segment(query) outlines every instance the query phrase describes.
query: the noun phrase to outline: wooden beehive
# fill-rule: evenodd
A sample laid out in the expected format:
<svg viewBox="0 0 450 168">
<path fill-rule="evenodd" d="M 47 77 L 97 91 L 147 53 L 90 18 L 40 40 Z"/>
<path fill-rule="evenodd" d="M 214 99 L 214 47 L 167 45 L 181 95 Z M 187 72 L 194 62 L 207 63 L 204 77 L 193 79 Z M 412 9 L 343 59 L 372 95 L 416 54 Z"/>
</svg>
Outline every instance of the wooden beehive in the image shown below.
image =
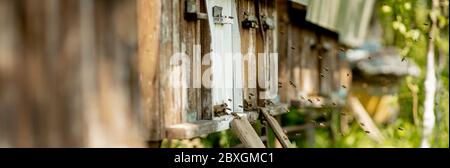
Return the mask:
<svg viewBox="0 0 450 168">
<path fill-rule="evenodd" d="M 256 62 L 262 61 L 264 66 L 269 65 L 271 60 L 265 57 L 260 57 L 264 60 L 255 60 L 251 62 L 234 58 L 227 53 L 255 54 L 273 52 L 277 51 L 276 34 L 275 29 L 262 25 L 253 28 L 244 26 L 243 21 L 250 15 L 268 18 L 274 22 L 276 18 L 275 1 L 228 0 L 214 1 L 209 0 L 203 1 L 186 1 L 163 1 L 155 3 L 161 6 L 160 16 L 151 15 L 156 19 L 160 19 L 159 25 L 154 25 L 150 22 L 145 21 L 150 15 L 145 9 L 157 7 L 148 5 L 141 5 L 139 32 L 139 37 L 150 37 L 156 33 L 147 29 L 155 26 L 155 31 L 160 32 L 160 37 L 151 43 L 144 39 L 140 40 L 140 51 L 146 51 L 152 49 L 154 56 L 150 57 L 145 53 L 140 54 L 140 61 L 146 63 L 141 65 L 141 83 L 150 85 L 143 86 L 145 111 L 149 116 L 146 126 L 150 131 L 150 140 L 157 141 L 167 138 L 191 138 L 197 136 L 227 129 L 233 117 L 231 115 L 219 116 L 214 113 L 214 108 L 227 102 L 230 112 L 237 112 L 253 120 L 257 118 L 257 110 L 243 111 L 244 103 L 249 103 L 255 106 L 264 106 L 264 100 L 257 101 L 257 98 L 263 89 L 250 86 L 248 78 L 256 76 L 248 76 L 250 69 L 258 69 Z M 209 69 L 212 73 L 212 83 L 220 88 L 208 88 L 203 85 L 199 88 L 171 88 L 167 78 L 171 70 L 178 68 L 187 68 L 181 66 L 169 64 L 171 56 L 179 52 L 184 53 L 189 56 L 192 64 L 196 61 L 203 60 L 209 52 L 219 57 L 211 57 L 212 61 L 201 65 L 201 72 L 196 71 L 195 66 L 182 70 L 176 80 L 193 80 L 194 73 L 203 73 Z M 277 73 L 277 69 L 260 68 L 264 78 L 268 78 L 270 72 Z M 220 16 L 231 18 L 222 23 L 215 16 L 216 10 L 221 12 Z M 158 51 L 154 51 L 154 45 L 159 45 Z M 202 47 L 195 48 L 196 44 Z M 232 86 L 227 88 L 219 86 Z"/>
<path fill-rule="evenodd" d="M 330 106 L 334 104 L 338 105 L 339 94 L 341 99 L 346 97 L 340 93 L 348 87 L 347 76 L 342 74 L 347 74 L 349 68 L 345 58 L 340 53 L 341 44 L 338 41 L 338 33 L 324 28 L 306 20 L 305 16 L 307 12 L 306 7 L 294 2 L 286 1 L 283 3 L 278 3 L 278 11 L 290 11 L 288 12 L 279 12 L 279 46 L 283 46 L 279 51 L 280 58 L 279 67 L 280 81 L 291 82 L 297 87 L 285 87 L 280 90 L 281 101 L 305 107 L 323 107 Z"/>
<path fill-rule="evenodd" d="M 216 115 L 213 108 L 227 102 L 231 112 L 235 112 L 251 121 L 258 120 L 259 111 L 255 108 L 242 109 L 247 104 L 266 109 L 273 115 L 286 112 L 286 104 L 302 102 L 302 98 L 320 98 L 324 104 L 303 102 L 300 107 L 321 107 L 345 95 L 346 91 L 342 86 L 350 87 L 348 62 L 340 53 L 341 44 L 336 30 L 322 26 L 307 16 L 307 7 L 293 0 L 177 0 L 173 1 L 159 0 L 69 0 L 65 1 L 45 0 L 38 2 L 31 0 L 0 0 L 0 12 L 1 16 L 0 40 L 0 146 L 69 146 L 144 146 L 143 141 L 158 142 L 166 138 L 190 138 L 230 128 L 231 115 Z M 281 86 L 274 97 L 261 99 L 267 90 L 278 89 L 278 85 L 260 86 L 258 80 L 279 81 Z M 209 69 L 212 73 L 212 84 L 232 87 L 211 89 L 198 82 L 210 77 L 201 76 Z M 256 56 L 253 62 L 225 55 L 230 52 Z M 218 53 L 220 61 L 202 63 L 206 53 Z M 173 81 L 183 81 L 189 87 L 172 87 Z M 272 59 L 268 53 L 278 53 L 277 59 Z M 186 58 L 190 66 L 180 63 Z M 177 53 L 187 57 L 173 57 Z M 276 105 L 268 105 L 268 98 Z"/>
</svg>

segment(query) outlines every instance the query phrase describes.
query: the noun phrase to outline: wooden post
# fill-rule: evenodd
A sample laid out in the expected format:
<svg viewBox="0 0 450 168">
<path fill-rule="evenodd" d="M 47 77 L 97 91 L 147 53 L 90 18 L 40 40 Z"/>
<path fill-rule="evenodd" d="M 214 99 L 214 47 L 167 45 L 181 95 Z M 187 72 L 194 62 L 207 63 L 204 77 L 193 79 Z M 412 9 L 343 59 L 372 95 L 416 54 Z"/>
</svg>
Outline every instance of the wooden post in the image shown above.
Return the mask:
<svg viewBox="0 0 450 168">
<path fill-rule="evenodd" d="M 245 147 L 250 148 L 265 148 L 264 144 L 263 143 L 260 138 L 255 131 L 248 121 L 249 120 L 243 119 L 234 119 L 231 123 L 231 128 L 244 145 Z"/>
<path fill-rule="evenodd" d="M 161 6 L 161 1 L 157 0 L 138 0 L 137 3 L 138 25 L 138 41 L 139 45 L 138 54 L 141 94 L 141 101 L 143 109 L 143 122 L 145 125 L 146 132 L 144 134 L 150 141 L 162 139 L 164 136 L 163 125 L 163 117 L 160 111 L 160 102 L 159 87 L 160 77 L 158 76 L 159 70 L 159 58 L 160 32 L 160 28 Z"/>
<path fill-rule="evenodd" d="M 384 138 L 379 130 L 371 118 L 367 113 L 364 107 L 358 99 L 358 98 L 350 94 L 349 98 L 349 102 L 351 110 L 353 113 L 356 119 L 361 127 L 369 136 L 371 138 L 377 142 L 380 143 L 385 140 L 384 139 Z"/>
<path fill-rule="evenodd" d="M 289 140 L 287 136 L 284 132 L 284 131 L 278 123 L 277 120 L 265 111 L 263 110 L 261 110 L 262 113 L 264 117 L 274 132 L 277 138 L 281 144 L 284 148 L 291 148 L 292 146 L 292 145 Z"/>
</svg>

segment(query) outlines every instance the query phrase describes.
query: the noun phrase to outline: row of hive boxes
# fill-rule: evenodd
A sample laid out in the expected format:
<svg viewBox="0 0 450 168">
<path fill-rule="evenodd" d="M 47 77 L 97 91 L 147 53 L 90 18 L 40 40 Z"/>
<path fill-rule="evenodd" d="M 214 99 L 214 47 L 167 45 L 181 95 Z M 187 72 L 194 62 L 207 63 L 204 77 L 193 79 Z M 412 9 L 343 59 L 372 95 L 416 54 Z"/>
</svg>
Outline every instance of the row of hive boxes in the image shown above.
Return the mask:
<svg viewBox="0 0 450 168">
<path fill-rule="evenodd" d="M 306 107 L 324 107 L 341 106 L 345 103 L 345 99 L 351 82 L 351 71 L 347 60 L 345 56 L 345 47 L 338 43 L 338 35 L 335 33 L 307 22 L 301 21 L 298 23 L 293 21 L 284 29 L 279 31 L 279 41 L 280 47 L 285 47 L 285 50 L 280 49 L 279 75 L 282 82 L 287 83 L 293 83 L 295 87 L 281 87 L 279 93 L 281 101 L 297 106 Z"/>
<path fill-rule="evenodd" d="M 145 106 L 149 112 L 147 127 L 151 130 L 152 139 L 159 139 L 165 135 L 161 128 L 167 127 L 182 123 L 191 123 L 203 120 L 217 120 L 218 116 L 214 108 L 227 103 L 227 113 L 234 112 L 244 112 L 246 104 L 257 106 L 265 106 L 267 102 L 259 98 L 266 89 L 259 87 L 250 87 L 249 78 L 260 80 L 261 78 L 279 81 L 281 86 L 276 84 L 269 87 L 277 87 L 276 96 L 271 98 L 272 102 L 288 104 L 302 102 L 300 105 L 318 107 L 341 104 L 336 100 L 346 100 L 338 97 L 345 96 L 347 81 L 349 73 L 345 58 L 340 54 L 337 34 L 314 25 L 305 21 L 289 8 L 289 1 L 279 1 L 265 0 L 261 1 L 243 0 L 227 0 L 213 1 L 188 0 L 184 3 L 178 2 L 162 1 L 158 59 L 154 67 L 148 65 L 144 67 L 156 68 L 157 78 L 150 78 L 153 83 L 157 82 L 157 89 L 149 90 L 148 95 L 149 100 Z M 195 74 L 201 73 L 202 82 L 205 77 L 202 73 L 211 72 L 212 84 L 219 86 L 231 85 L 231 88 L 207 88 L 203 86 L 199 88 L 171 88 L 169 81 L 182 81 L 189 83 L 198 79 Z M 238 61 L 225 54 L 230 53 L 252 54 L 256 56 L 260 53 L 278 53 L 278 59 L 260 58 L 251 65 L 246 61 Z M 175 61 L 171 60 L 173 53 L 185 53 L 193 66 L 183 66 L 181 64 L 169 65 Z M 204 59 L 205 55 L 212 52 L 218 54 L 218 58 L 214 57 L 205 64 L 198 65 L 198 61 Z M 293 13 L 288 22 L 280 22 L 288 12 Z M 248 73 L 253 69 L 258 69 L 257 74 Z M 173 69 L 178 69 L 179 73 L 172 74 Z M 152 35 L 152 32 L 144 31 L 139 32 Z M 200 73 L 196 67 L 201 66 Z"/>
<path fill-rule="evenodd" d="M 299 17 L 291 18 L 291 23 L 281 29 L 278 22 L 280 13 L 288 13 L 277 8 L 282 5 L 277 1 L 262 1 L 259 5 L 250 0 L 228 1 L 229 0 L 215 1 L 206 0 L 205 4 L 199 3 L 201 7 L 198 11 L 206 13 L 208 20 L 192 20 L 186 19 L 183 12 L 173 12 L 174 8 L 182 11 L 186 9 L 186 2 L 178 4 L 163 2 L 162 15 L 162 21 L 161 54 L 168 57 L 175 52 L 185 52 L 193 61 L 201 59 L 207 53 L 214 52 L 225 57 L 226 52 L 239 52 L 244 55 L 251 53 L 257 55 L 264 52 L 273 53 L 278 53 L 277 67 L 251 67 L 255 66 L 268 66 L 272 60 L 264 60 L 267 64 L 258 64 L 259 60 L 255 64 L 251 65 L 244 61 L 234 61 L 229 58 L 225 58 L 207 65 L 202 65 L 202 73 L 210 67 L 212 73 L 212 83 L 219 85 L 225 85 L 232 82 L 233 88 L 229 89 L 182 89 L 177 91 L 173 90 L 170 101 L 165 101 L 170 109 L 183 111 L 182 115 L 174 113 L 179 121 L 189 122 L 204 119 L 213 119 L 215 106 L 225 103 L 230 107 L 230 111 L 239 112 L 243 111 L 244 102 L 256 105 L 264 106 L 264 101 L 256 99 L 263 89 L 259 88 L 249 88 L 248 78 L 256 78 L 248 73 L 251 68 L 258 69 L 263 74 L 262 78 L 269 78 L 271 73 L 279 76 L 278 81 L 282 83 L 278 91 L 278 96 L 272 101 L 286 103 L 310 97 L 317 99 L 332 99 L 337 104 L 338 97 L 345 95 L 348 86 L 346 80 L 350 76 L 345 59 L 341 53 L 336 34 L 325 29 L 318 31 L 314 25 L 310 26 L 307 22 L 295 23 L 295 20 L 305 20 Z M 275 27 L 269 28 L 265 25 L 260 25 L 256 27 L 247 27 L 242 24 L 252 16 L 270 19 Z M 218 23 L 215 15 L 216 7 L 220 7 L 220 16 L 233 19 L 227 23 Z M 195 72 L 194 67 L 187 68 L 183 66 L 183 74 L 179 75 L 180 79 L 191 79 L 190 77 L 184 78 L 184 73 L 192 76 Z M 171 61 L 163 59 L 161 63 L 166 64 Z M 201 49 L 197 49 L 193 46 L 201 44 Z M 243 86 L 243 88 L 235 88 L 235 86 Z M 177 66 L 170 66 L 171 70 Z"/>
</svg>

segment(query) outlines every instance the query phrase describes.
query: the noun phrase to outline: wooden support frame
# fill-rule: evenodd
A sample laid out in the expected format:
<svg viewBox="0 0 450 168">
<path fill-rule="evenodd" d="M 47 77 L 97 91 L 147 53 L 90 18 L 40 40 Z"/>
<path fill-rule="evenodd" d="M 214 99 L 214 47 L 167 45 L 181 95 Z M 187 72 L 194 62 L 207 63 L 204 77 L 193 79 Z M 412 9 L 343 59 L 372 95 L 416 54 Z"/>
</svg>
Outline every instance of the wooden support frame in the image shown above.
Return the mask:
<svg viewBox="0 0 450 168">
<path fill-rule="evenodd" d="M 172 139 L 188 139 L 215 132 L 226 130 L 230 128 L 230 124 L 232 120 L 232 115 L 225 115 L 227 116 L 222 116 L 213 120 L 201 120 L 194 122 L 177 124 L 166 127 L 166 132 L 167 138 Z M 283 104 L 280 104 L 264 108 L 267 113 L 273 116 L 279 115 L 289 112 L 285 109 L 287 109 L 287 105 Z M 259 117 L 259 113 L 256 111 L 247 111 L 242 113 L 237 113 L 240 117 L 249 121 L 249 123 L 255 123 Z"/>
<path fill-rule="evenodd" d="M 265 147 L 262 141 L 251 125 L 247 120 L 240 118 L 236 118 L 231 121 L 231 128 L 235 133 L 242 143 L 246 148 L 265 148 Z"/>
<path fill-rule="evenodd" d="M 368 114 L 364 107 L 358 99 L 358 98 L 350 94 L 349 99 L 349 104 L 352 112 L 356 119 L 359 123 L 360 127 L 367 133 L 370 138 L 379 143 L 383 142 L 385 138 L 384 137 L 381 133 L 372 119 Z"/>
<path fill-rule="evenodd" d="M 278 124 L 277 120 L 268 113 L 265 109 L 261 109 L 261 112 L 268 124 L 272 129 L 276 136 L 279 141 L 284 148 L 291 148 L 292 146 L 291 142 L 290 142 L 288 137 L 285 133 L 281 126 Z"/>
</svg>

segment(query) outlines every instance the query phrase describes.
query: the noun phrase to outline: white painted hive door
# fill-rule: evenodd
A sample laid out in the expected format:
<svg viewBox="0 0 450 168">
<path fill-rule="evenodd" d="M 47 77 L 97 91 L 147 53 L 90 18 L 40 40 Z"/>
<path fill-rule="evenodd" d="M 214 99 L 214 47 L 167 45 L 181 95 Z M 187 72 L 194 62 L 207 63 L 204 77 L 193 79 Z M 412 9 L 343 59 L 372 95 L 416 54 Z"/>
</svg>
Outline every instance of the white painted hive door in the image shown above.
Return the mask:
<svg viewBox="0 0 450 168">
<path fill-rule="evenodd" d="M 211 38 L 211 59 L 212 81 L 213 88 L 212 89 L 212 100 L 213 106 L 225 103 L 228 104 L 231 111 L 226 112 L 243 112 L 242 106 L 243 104 L 243 73 L 242 56 L 240 53 L 240 37 L 237 9 L 236 4 L 234 0 L 207 0 L 206 4 L 208 15 L 208 20 L 210 28 Z"/>
</svg>

